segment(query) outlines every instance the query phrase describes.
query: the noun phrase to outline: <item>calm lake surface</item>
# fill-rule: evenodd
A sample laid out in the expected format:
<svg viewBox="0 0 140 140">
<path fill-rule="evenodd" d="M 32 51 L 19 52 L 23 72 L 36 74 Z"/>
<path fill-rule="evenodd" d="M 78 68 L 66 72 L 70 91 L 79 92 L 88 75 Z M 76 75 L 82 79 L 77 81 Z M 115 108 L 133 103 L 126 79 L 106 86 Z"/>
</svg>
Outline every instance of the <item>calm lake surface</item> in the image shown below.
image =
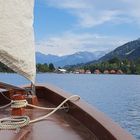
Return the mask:
<svg viewBox="0 0 140 140">
<path fill-rule="evenodd" d="M 140 76 L 136 75 L 104 75 L 82 74 L 50 74 L 46 73 L 48 74 L 38 74 L 37 77 L 37 83 L 48 83 L 54 85 L 74 94 L 78 94 L 79 95 L 90 104 L 94 106 L 106 114 L 128 131 L 136 137 L 136 139 L 140 140 Z M 0 77 L 0 81 L 7 82 L 12 84 L 21 85 L 28 84 L 29 82 L 27 80 L 16 74 L 2 74 L 1 72 Z"/>
</svg>

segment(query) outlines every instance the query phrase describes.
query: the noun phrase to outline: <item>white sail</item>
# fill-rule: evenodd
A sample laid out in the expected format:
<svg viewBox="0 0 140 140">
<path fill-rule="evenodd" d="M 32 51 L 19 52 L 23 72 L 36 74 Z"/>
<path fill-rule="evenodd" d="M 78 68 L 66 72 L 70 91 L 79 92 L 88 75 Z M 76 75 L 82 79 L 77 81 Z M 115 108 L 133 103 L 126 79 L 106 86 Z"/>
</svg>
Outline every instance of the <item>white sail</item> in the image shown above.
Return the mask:
<svg viewBox="0 0 140 140">
<path fill-rule="evenodd" d="M 33 21 L 33 14 L 34 0 L 0 0 L 0 61 L 12 69 L 16 72 L 24 76 L 28 79 L 32 81 L 34 84 L 35 80 L 36 71 L 35 66 L 35 51 L 34 42 Z"/>
</svg>

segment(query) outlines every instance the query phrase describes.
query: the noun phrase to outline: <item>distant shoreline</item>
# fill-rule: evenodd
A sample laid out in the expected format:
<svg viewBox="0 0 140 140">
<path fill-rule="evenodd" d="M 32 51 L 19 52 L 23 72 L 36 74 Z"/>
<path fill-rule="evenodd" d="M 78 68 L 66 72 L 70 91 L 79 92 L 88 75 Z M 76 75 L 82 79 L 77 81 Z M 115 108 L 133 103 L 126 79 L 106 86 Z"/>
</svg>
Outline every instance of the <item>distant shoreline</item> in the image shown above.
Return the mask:
<svg viewBox="0 0 140 140">
<path fill-rule="evenodd" d="M 67 74 L 80 75 L 140 75 L 140 74 L 103 74 L 105 73 L 98 74 L 90 73 L 92 74 L 88 74 L 84 73 L 86 74 L 78 73 L 79 74 L 75 73 L 62 73 L 48 72 L 38 72 L 35 74 L 46 74 L 44 73 L 49 74 L 65 74 L 69 75 Z M 18 76 L 18 73 L 12 72 L 0 72 L 0 74 L 17 74 Z"/>
</svg>

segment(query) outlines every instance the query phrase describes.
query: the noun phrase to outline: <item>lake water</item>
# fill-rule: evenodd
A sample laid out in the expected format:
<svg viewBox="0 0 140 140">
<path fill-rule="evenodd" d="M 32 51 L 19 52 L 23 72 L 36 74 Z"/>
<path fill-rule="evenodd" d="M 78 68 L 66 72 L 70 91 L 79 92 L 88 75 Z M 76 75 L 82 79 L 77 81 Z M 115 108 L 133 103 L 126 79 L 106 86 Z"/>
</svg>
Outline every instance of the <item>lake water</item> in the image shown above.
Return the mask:
<svg viewBox="0 0 140 140">
<path fill-rule="evenodd" d="M 140 76 L 136 75 L 104 75 L 82 74 L 38 74 L 37 77 L 37 83 L 47 83 L 52 84 L 61 88 L 73 94 L 77 94 L 79 95 L 90 104 L 94 106 L 106 114 L 128 131 L 132 134 L 139 140 L 140 140 Z M 28 84 L 29 82 L 20 76 L 16 74 L 0 74 L 0 81 L 7 82 L 12 84 L 21 85 Z"/>
</svg>

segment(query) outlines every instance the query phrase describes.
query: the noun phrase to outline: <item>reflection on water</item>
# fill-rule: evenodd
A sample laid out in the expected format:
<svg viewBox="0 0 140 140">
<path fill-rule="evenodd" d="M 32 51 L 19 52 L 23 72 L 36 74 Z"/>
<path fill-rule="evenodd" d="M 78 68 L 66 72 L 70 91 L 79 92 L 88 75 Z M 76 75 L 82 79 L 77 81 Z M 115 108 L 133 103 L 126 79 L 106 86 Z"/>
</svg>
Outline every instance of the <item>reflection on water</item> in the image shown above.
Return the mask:
<svg viewBox="0 0 140 140">
<path fill-rule="evenodd" d="M 49 83 L 57 86 L 63 89 L 72 93 L 73 94 L 77 94 L 79 95 L 90 104 L 97 107 L 100 110 L 104 112 L 109 116 L 115 121 L 119 123 L 122 127 L 126 129 L 131 133 L 139 140 L 140 140 L 140 76 L 136 75 L 93 75 L 89 74 L 85 75 L 77 74 L 38 74 L 37 77 L 37 82 L 40 83 Z M 0 81 L 4 81 L 13 84 L 19 85 L 28 84 L 29 82 L 21 77 L 21 76 L 14 74 L 0 74 Z"/>
</svg>

